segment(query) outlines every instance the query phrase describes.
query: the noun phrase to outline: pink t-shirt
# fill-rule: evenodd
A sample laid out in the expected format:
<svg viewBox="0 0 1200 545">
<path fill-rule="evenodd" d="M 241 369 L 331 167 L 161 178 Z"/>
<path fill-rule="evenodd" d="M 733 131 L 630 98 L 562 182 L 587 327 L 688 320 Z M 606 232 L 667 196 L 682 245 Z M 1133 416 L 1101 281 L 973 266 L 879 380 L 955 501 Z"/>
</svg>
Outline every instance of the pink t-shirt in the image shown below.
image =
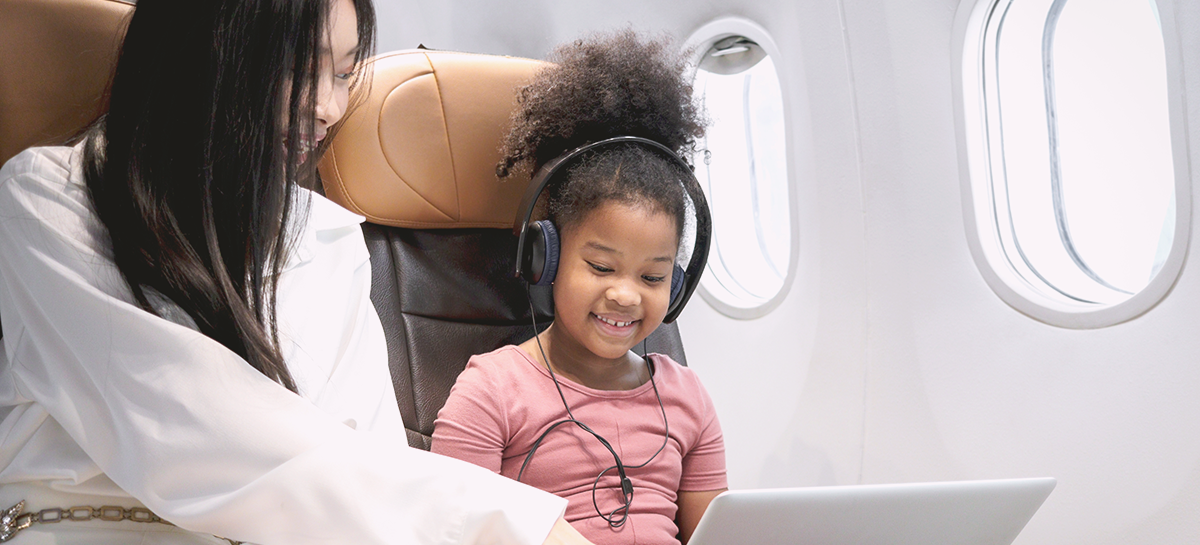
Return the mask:
<svg viewBox="0 0 1200 545">
<path fill-rule="evenodd" d="M 593 483 L 602 470 L 615 464 L 612 456 L 594 437 L 572 424 L 561 425 L 547 435 L 528 465 L 520 481 L 569 499 L 565 518 L 595 544 L 677 544 L 675 519 L 677 491 L 717 490 L 727 486 L 722 433 L 710 398 L 693 371 L 660 354 L 652 354 L 654 377 L 666 414 L 670 434 L 665 448 L 644 468 L 626 470 L 635 488 L 629 518 L 622 527 L 613 529 L 597 514 L 592 498 Z M 468 461 L 515 479 L 534 442 L 553 424 L 566 418 L 566 411 L 547 370 L 519 348 L 511 345 L 471 358 L 437 417 L 431 451 Z M 651 382 L 627 391 L 594 390 L 558 376 L 563 392 L 574 416 L 611 443 L 626 467 L 645 463 L 664 443 L 664 421 Z M 623 505 L 615 469 L 601 478 L 595 500 L 606 515 Z"/>
</svg>

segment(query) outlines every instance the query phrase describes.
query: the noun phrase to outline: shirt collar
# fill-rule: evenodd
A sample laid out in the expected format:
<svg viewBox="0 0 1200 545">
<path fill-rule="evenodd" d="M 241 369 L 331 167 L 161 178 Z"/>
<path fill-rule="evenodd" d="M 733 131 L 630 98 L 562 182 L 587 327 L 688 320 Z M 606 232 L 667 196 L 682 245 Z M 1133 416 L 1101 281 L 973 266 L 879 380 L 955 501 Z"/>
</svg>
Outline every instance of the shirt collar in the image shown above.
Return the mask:
<svg viewBox="0 0 1200 545">
<path fill-rule="evenodd" d="M 365 218 L 346 209 L 325 197 L 313 191 L 298 187 L 294 196 L 294 210 L 308 210 L 306 231 L 320 231 L 338 229 L 363 223 Z"/>
<path fill-rule="evenodd" d="M 366 220 L 363 216 L 351 212 L 316 192 L 302 188 L 297 188 L 293 195 L 293 212 L 289 221 L 292 240 L 295 240 L 283 269 L 284 272 L 314 259 L 319 244 L 318 233 L 343 229 L 349 227 L 356 227 Z"/>
</svg>

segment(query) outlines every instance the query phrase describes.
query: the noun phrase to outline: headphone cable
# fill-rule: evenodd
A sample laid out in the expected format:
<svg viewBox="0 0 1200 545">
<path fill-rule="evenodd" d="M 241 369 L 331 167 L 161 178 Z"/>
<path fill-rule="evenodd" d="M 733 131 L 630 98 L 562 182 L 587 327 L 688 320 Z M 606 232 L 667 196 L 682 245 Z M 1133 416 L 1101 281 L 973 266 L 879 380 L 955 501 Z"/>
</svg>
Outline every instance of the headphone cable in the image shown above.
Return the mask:
<svg viewBox="0 0 1200 545">
<path fill-rule="evenodd" d="M 529 303 L 534 331 L 534 338 L 544 362 L 569 418 L 554 423 L 537 438 L 523 461 L 516 480 L 520 482 L 531 459 L 550 432 L 564 424 L 572 423 L 597 439 L 613 457 L 615 464 L 606 468 L 597 475 L 592 488 L 592 501 L 597 514 L 613 528 L 620 528 L 627 520 L 634 493 L 633 485 L 626 472 L 626 468 L 639 469 L 645 467 L 664 450 L 669 438 L 669 425 L 662 400 L 655 381 L 653 366 L 648 354 L 646 340 L 643 338 L 643 356 L 651 382 L 664 422 L 664 439 L 662 444 L 644 463 L 626 466 L 606 439 L 574 417 L 553 368 L 541 342 L 536 320 L 536 310 L 533 303 L 531 290 L 527 287 L 527 299 Z M 621 506 L 606 515 L 599 508 L 596 494 L 601 478 L 614 469 L 617 471 L 621 486 L 623 501 Z"/>
</svg>

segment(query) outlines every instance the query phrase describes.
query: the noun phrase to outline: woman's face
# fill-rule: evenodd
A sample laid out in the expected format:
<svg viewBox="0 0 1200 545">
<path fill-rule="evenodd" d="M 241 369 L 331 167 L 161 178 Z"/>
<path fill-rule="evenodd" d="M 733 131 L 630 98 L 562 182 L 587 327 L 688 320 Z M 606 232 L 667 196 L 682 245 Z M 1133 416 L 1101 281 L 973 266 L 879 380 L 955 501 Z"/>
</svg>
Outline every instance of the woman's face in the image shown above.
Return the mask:
<svg viewBox="0 0 1200 545">
<path fill-rule="evenodd" d="M 330 28 L 328 38 L 320 54 L 320 70 L 318 76 L 318 95 L 315 111 L 316 117 L 315 132 L 309 145 L 314 148 L 326 135 L 330 127 L 337 123 L 345 113 L 349 99 L 349 88 L 355 69 L 355 59 L 358 46 L 357 16 L 352 0 L 332 0 L 333 4 L 329 21 Z"/>
<path fill-rule="evenodd" d="M 577 224 L 563 232 L 559 269 L 554 282 L 555 319 L 553 327 L 566 332 L 570 339 L 596 356 L 607 359 L 623 358 L 628 350 L 655 330 L 665 317 L 669 301 L 671 276 L 677 249 L 675 219 L 666 213 L 646 207 L 610 201 L 591 211 Z"/>
</svg>

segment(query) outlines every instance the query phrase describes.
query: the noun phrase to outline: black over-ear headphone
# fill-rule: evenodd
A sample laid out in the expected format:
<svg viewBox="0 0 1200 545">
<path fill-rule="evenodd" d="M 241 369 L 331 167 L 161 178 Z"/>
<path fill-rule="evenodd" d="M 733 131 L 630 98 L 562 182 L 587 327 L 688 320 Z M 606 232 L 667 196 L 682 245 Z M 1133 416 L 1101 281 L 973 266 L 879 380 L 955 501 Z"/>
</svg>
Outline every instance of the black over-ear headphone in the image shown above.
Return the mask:
<svg viewBox="0 0 1200 545">
<path fill-rule="evenodd" d="M 655 141 L 635 136 L 618 136 L 581 146 L 548 162 L 535 174 L 520 204 L 514 224 L 514 233 L 518 238 L 515 275 L 532 285 L 549 286 L 556 276 L 560 249 L 557 229 L 552 222 L 545 220 L 529 223 L 538 199 L 543 191 L 558 175 L 579 162 L 583 157 L 601 150 L 628 144 L 636 144 L 658 153 L 680 167 L 681 177 L 680 181 L 693 204 L 696 217 L 696 236 L 694 248 L 687 268 L 683 269 L 676 264 L 672 273 L 670 302 L 663 323 L 671 323 L 676 319 L 695 290 L 707 261 L 711 232 L 711 217 L 705 196 L 693 173 L 692 167 L 675 152 Z"/>
</svg>

